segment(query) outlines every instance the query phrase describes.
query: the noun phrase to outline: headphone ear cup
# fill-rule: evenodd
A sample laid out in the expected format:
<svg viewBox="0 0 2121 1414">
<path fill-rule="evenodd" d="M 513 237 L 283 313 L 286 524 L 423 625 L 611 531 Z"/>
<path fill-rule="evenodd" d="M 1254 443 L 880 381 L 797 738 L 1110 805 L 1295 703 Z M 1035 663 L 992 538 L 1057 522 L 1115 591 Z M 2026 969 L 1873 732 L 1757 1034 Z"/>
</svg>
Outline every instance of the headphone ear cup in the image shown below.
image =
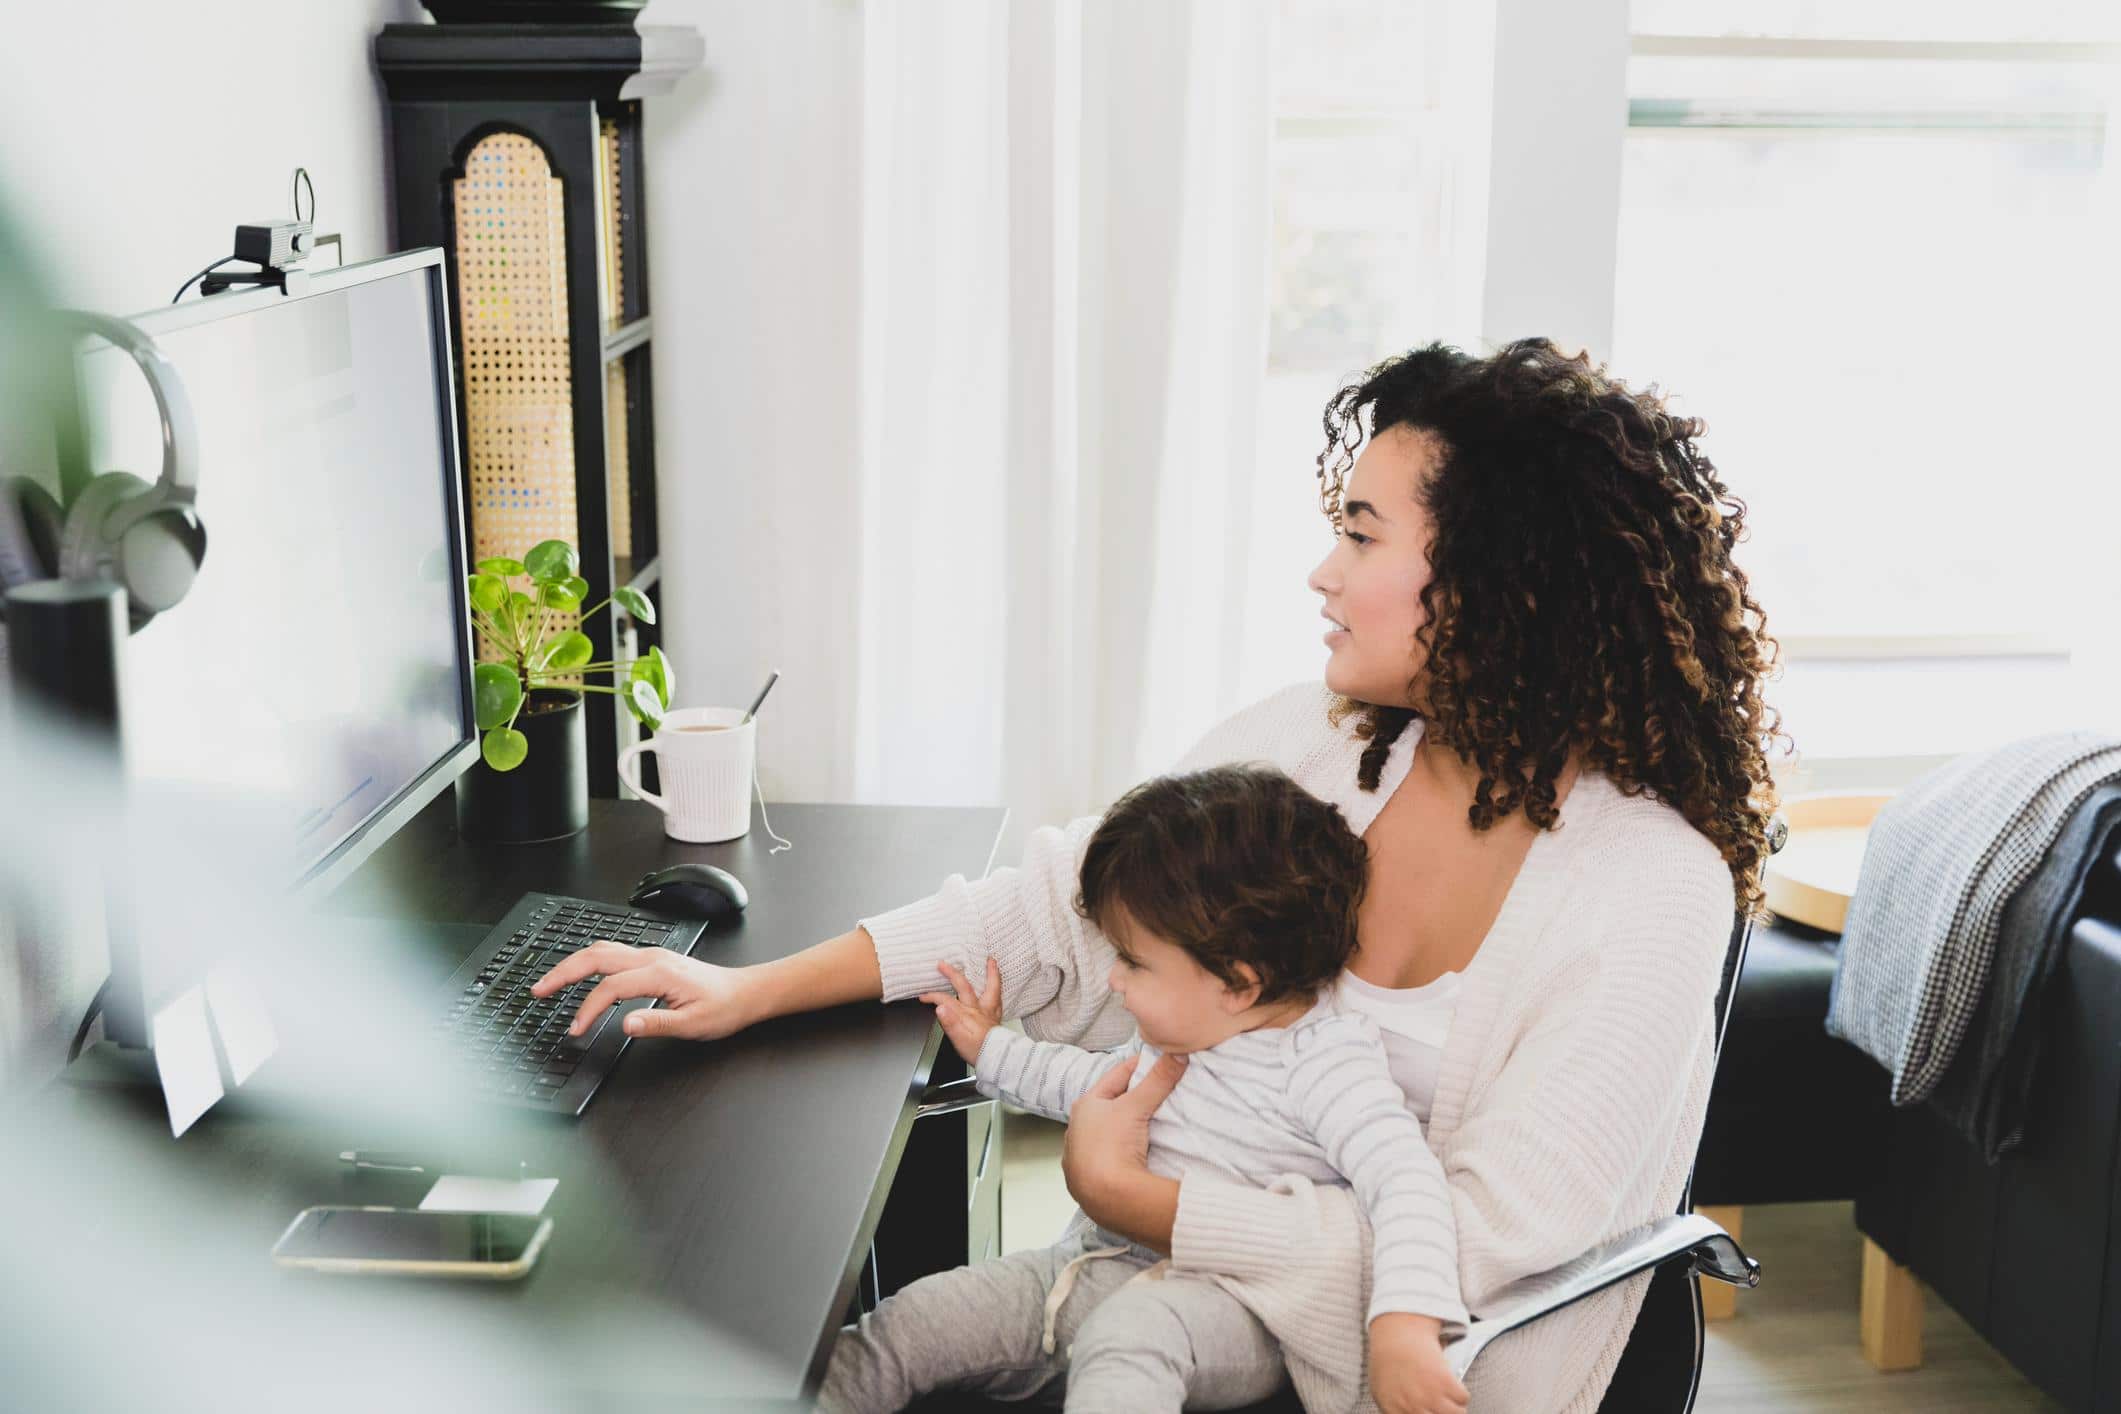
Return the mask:
<svg viewBox="0 0 2121 1414">
<path fill-rule="evenodd" d="M 180 602 L 195 581 L 204 558 L 206 537 L 203 523 L 189 509 L 173 508 L 146 516 L 125 531 L 116 548 L 120 578 L 135 609 L 135 628 L 157 613 L 165 611 Z"/>
<path fill-rule="evenodd" d="M 62 577 L 73 580 L 107 579 L 122 582 L 116 562 L 117 547 L 106 540 L 101 531 L 114 509 L 124 500 L 147 493 L 151 485 L 126 472 L 113 472 L 96 477 L 84 487 L 67 511 L 61 537 L 58 570 Z"/>
</svg>

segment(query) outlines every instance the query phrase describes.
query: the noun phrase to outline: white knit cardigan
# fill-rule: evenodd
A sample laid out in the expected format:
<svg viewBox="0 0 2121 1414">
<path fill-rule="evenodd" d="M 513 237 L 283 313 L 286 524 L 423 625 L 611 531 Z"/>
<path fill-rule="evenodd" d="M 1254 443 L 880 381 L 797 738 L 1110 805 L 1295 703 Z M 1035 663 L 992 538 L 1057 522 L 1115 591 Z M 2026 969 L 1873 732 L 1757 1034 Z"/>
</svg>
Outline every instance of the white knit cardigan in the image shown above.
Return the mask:
<svg viewBox="0 0 2121 1414">
<path fill-rule="evenodd" d="M 1713 1062 L 1713 1006 L 1734 913 L 1731 875 L 1714 844 L 1654 795 L 1624 795 L 1605 775 L 1585 770 L 1561 805 L 1561 828 L 1537 835 L 1498 917 L 1464 973 L 1426 1130 L 1453 1194 L 1464 1303 L 1476 1314 L 1508 1282 L 1548 1270 L 1625 1231 L 1676 1211 L 1705 1113 Z M 973 882 L 952 874 L 932 896 L 859 922 L 874 937 L 887 1003 L 933 989 L 944 958 L 978 976 L 990 954 L 1000 966 L 1005 1008 L 1035 1038 L 1106 1048 L 1129 1040 L 1133 1023 L 1106 985 L 1114 955 L 1107 941 L 1071 908 L 1082 853 L 1101 816 L 1034 831 L 1020 864 Z M 1265 1192 L 1197 1175 L 1183 1181 L 1173 1236 L 1172 1267 L 1309 1292 L 1289 1318 L 1318 1321 L 1318 1340 L 1344 1340 L 1356 1374 L 1362 1367 L 1369 1240 L 1341 1189 L 1304 1194 Z M 1415 721 L 1391 748 L 1374 793 L 1358 788 L 1356 718 L 1329 724 L 1330 689 L 1310 680 L 1281 690 L 1216 725 L 1173 770 L 1252 760 L 1276 765 L 1364 833 L 1408 771 L 1421 724 Z M 1475 1412 L 1595 1411 L 1643 1300 L 1647 1276 L 1611 1288 L 1494 1343 L 1468 1378 Z"/>
</svg>

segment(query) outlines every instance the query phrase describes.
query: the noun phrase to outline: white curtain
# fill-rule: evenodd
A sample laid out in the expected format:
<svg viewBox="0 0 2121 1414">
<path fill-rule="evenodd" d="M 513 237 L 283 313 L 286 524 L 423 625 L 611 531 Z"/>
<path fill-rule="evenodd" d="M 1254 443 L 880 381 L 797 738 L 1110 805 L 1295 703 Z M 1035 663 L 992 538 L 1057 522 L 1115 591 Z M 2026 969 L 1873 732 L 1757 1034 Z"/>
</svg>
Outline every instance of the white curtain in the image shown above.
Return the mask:
<svg viewBox="0 0 2121 1414">
<path fill-rule="evenodd" d="M 1270 6 L 1197 3 L 1142 5 L 1044 0 L 1002 6 L 964 3 L 872 6 L 865 13 L 862 517 L 865 521 L 854 798 L 903 802 L 1007 801 L 1013 813 L 1004 859 L 1028 829 L 1090 810 L 1169 761 L 1234 700 L 1243 604 L 1256 395 L 1265 360 Z"/>
<path fill-rule="evenodd" d="M 761 781 L 769 799 L 1009 804 L 1008 858 L 1027 829 L 1094 808 L 1170 759 L 1234 700 L 1249 503 L 1256 394 L 1265 356 L 1269 6 L 1178 3 L 723 4 L 659 2 L 643 21 L 696 23 L 708 39 L 707 81 L 647 110 L 668 640 L 686 701 L 737 701 L 773 666 L 785 674 L 761 720 Z"/>
<path fill-rule="evenodd" d="M 650 229 L 668 640 L 687 703 L 746 702 L 770 666 L 784 675 L 761 719 L 760 778 L 768 799 L 1009 805 L 1004 863 L 1031 829 L 1093 810 L 1172 761 L 1208 724 L 1261 690 L 1317 670 L 1322 657 L 1302 576 L 1327 546 L 1308 466 L 1317 438 L 1305 431 L 1302 461 L 1264 469 L 1257 454 L 1266 391 L 1276 4 L 1214 0 L 935 0 L 921 4 L 656 0 L 643 22 L 695 23 L 707 38 L 707 80 L 649 105 Z M 1434 214 L 1455 231 L 1480 199 L 1454 190 Z M 1407 57 L 1424 91 L 1447 86 L 1434 54 Z M 1434 302 L 1477 309 L 1477 262 L 1472 292 L 1430 286 Z M 1283 654 L 1261 654 L 1262 604 Z"/>
</svg>

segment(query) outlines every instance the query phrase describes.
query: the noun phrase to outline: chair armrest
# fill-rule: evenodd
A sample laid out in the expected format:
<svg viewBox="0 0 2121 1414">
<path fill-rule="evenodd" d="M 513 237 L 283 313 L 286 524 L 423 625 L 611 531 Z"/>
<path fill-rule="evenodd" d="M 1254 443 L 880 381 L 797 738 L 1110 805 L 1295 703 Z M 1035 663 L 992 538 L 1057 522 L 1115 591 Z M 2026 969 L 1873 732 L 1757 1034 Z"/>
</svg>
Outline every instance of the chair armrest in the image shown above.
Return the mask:
<svg viewBox="0 0 2121 1414">
<path fill-rule="evenodd" d="M 1698 1214 L 1668 1217 L 1628 1233 L 1550 1271 L 1524 1278 L 1505 1287 L 1468 1326 L 1466 1334 L 1445 1350 L 1453 1371 L 1462 1378 L 1484 1348 L 1496 1338 L 1624 1280 L 1684 1256 L 1696 1272 L 1735 1285 L 1758 1286 L 1759 1264 L 1747 1256 L 1717 1223 Z"/>
</svg>

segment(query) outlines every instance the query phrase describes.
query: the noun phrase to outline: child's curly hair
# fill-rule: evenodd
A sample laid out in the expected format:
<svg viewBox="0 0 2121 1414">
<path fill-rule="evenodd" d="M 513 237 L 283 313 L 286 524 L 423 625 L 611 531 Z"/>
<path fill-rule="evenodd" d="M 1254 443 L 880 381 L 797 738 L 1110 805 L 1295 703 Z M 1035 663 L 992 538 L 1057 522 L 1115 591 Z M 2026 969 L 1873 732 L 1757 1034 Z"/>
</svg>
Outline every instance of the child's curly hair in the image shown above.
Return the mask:
<svg viewBox="0 0 2121 1414">
<path fill-rule="evenodd" d="M 1336 394 L 1323 415 L 1328 444 L 1317 460 L 1322 509 L 1338 533 L 1344 480 L 1363 437 L 1362 410 L 1370 409 L 1371 437 L 1401 425 L 1435 435 L 1441 448 L 1437 470 L 1415 491 L 1434 533 L 1406 699 L 1426 707 L 1425 736 L 1482 771 L 1469 820 L 1482 830 L 1519 809 L 1542 830 L 1557 824 L 1555 783 L 1573 747 L 1628 795 L 1654 791 L 1718 846 L 1732 873 L 1738 906 L 1757 914 L 1775 795 L 1765 753 L 1782 727 L 1761 695 L 1777 649 L 1731 550 L 1744 535 L 1744 507 L 1693 443 L 1706 424 L 1668 413 L 1657 387 L 1634 393 L 1583 354 L 1566 358 L 1547 339 L 1513 341 L 1485 359 L 1437 343 L 1382 362 Z M 1388 750 L 1418 712 L 1343 698 L 1330 715 L 1335 725 L 1361 711 L 1359 787 L 1374 792 Z"/>
<path fill-rule="evenodd" d="M 1233 989 L 1247 984 L 1237 965 L 1249 966 L 1261 983 L 1256 1005 L 1315 994 L 1339 975 L 1356 949 L 1357 913 L 1367 887 L 1368 848 L 1333 804 L 1319 800 L 1277 769 L 1263 765 L 1223 765 L 1191 773 L 1154 778 L 1130 790 L 1109 809 L 1086 846 L 1073 908 L 1100 929 L 1124 960 L 1132 957 L 1115 905 L 1136 925 L 1182 948 L 1202 967 Z"/>
</svg>

